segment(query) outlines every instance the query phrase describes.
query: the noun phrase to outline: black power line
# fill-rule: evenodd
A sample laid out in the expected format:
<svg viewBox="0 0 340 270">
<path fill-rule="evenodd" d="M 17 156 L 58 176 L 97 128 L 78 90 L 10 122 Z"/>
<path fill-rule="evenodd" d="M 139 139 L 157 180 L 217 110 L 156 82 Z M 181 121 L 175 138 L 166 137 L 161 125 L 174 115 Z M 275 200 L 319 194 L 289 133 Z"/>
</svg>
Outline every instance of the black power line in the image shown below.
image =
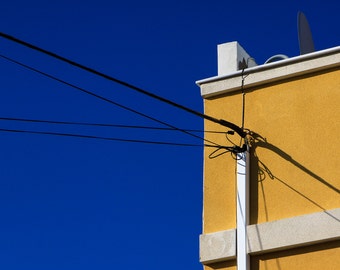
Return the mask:
<svg viewBox="0 0 340 270">
<path fill-rule="evenodd" d="M 139 140 L 129 139 L 117 138 L 107 137 L 88 135 L 79 134 L 65 133 L 52 132 L 38 131 L 27 130 L 13 129 L 6 129 L 0 128 L 0 132 L 22 133 L 32 134 L 49 135 L 55 136 L 70 137 L 78 138 L 93 139 L 112 141 L 126 142 L 133 143 L 153 144 L 162 145 L 176 146 L 193 147 L 212 147 L 220 149 L 221 148 L 222 149 L 225 147 L 220 147 L 215 145 L 203 144 L 205 145 L 195 144 L 181 143 L 169 142 L 157 141 Z"/>
<path fill-rule="evenodd" d="M 12 59 L 6 56 L 0 54 L 0 57 L 15 64 L 19 65 L 29 70 L 37 73 L 46 77 L 54 80 L 71 87 L 80 91 L 87 94 L 102 100 L 119 107 L 146 118 L 150 120 L 154 121 L 173 129 L 184 133 L 191 136 L 218 146 L 220 146 L 218 144 L 194 134 L 191 133 L 187 131 L 176 127 L 172 125 L 160 120 L 140 112 L 124 105 L 118 103 L 110 99 L 109 99 L 85 89 L 70 83 L 51 75 L 34 68 L 20 62 Z"/>
<path fill-rule="evenodd" d="M 213 145 L 209 144 L 205 144 L 201 145 L 197 144 L 181 143 L 158 141 L 154 141 L 131 139 L 116 138 L 97 136 L 65 133 L 61 133 L 40 131 L 25 130 L 11 129 L 4 129 L 0 128 L 0 132 L 24 133 L 35 134 L 50 135 L 59 136 L 74 137 L 92 139 L 108 140 L 113 141 L 128 142 L 150 144 L 167 145 L 178 146 L 201 147 L 203 146 L 217 149 L 209 156 L 211 159 L 211 156 L 216 157 L 225 153 L 229 152 L 233 153 L 237 153 L 245 150 L 235 145 L 231 146 L 221 146 L 214 143 Z M 0 121 L 14 121 L 34 123 L 54 124 L 67 125 L 93 126 L 100 127 L 128 128 L 139 129 L 163 130 L 164 131 L 177 131 L 177 129 L 160 127 L 141 126 L 131 125 L 110 124 L 96 123 L 81 122 L 65 121 L 45 120 L 37 119 L 17 118 L 7 117 L 0 117 Z M 227 134 L 227 139 L 231 142 L 228 138 L 228 132 L 212 131 L 203 131 L 210 133 Z M 195 130 L 191 129 L 185 131 L 196 132 L 203 132 L 200 130 Z M 221 154 L 216 154 L 219 150 L 225 150 Z"/>
<path fill-rule="evenodd" d="M 0 32 L 0 36 L 6 39 L 22 45 L 29 48 L 45 54 L 64 62 L 81 69 L 96 75 L 114 82 L 124 86 L 155 99 L 163 102 L 173 106 L 197 116 L 229 128 L 233 130 L 243 138 L 246 136 L 246 132 L 241 128 L 234 124 L 228 121 L 221 119 L 217 119 L 213 117 L 199 112 L 187 107 L 155 94 L 145 90 L 141 88 L 103 73 L 99 71 L 76 62 L 52 52 L 39 47 L 17 38 L 4 33 Z"/>
<path fill-rule="evenodd" d="M 101 123 L 78 122 L 72 121 L 59 121 L 53 120 L 31 119 L 24 118 L 10 117 L 0 117 L 1 122 L 2 121 L 15 121 L 22 122 L 39 123 L 52 124 L 69 125 L 84 126 L 105 127 L 120 128 L 143 129 L 152 130 L 173 131 L 178 131 L 177 129 L 171 128 L 150 126 L 132 125 L 115 124 Z M 226 132 L 216 131 L 206 131 L 195 129 L 180 129 L 189 132 L 198 132 L 213 133 L 226 134 Z"/>
</svg>

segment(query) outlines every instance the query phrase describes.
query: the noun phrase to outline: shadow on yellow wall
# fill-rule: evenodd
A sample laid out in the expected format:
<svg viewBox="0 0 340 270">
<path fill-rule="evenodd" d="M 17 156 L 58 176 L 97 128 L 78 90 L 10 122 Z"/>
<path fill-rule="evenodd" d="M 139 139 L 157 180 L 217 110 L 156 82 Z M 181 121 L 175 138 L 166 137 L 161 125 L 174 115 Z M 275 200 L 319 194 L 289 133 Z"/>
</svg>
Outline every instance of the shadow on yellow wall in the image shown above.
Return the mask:
<svg viewBox="0 0 340 270">
<path fill-rule="evenodd" d="M 263 182 L 267 179 L 276 180 L 287 188 L 300 196 L 315 206 L 324 211 L 328 210 L 327 209 L 301 192 L 285 181 L 281 179 L 265 164 L 261 160 L 256 151 L 259 148 L 265 149 L 269 150 L 277 155 L 311 177 L 313 179 L 321 183 L 326 187 L 334 192 L 338 195 L 340 194 L 340 190 L 335 186 L 316 174 L 294 159 L 286 152 L 274 145 L 270 143 L 263 137 L 255 132 L 251 132 L 251 136 L 253 139 L 251 150 L 251 177 L 255 178 L 257 176 L 258 181 L 250 180 L 250 196 L 251 206 L 250 210 L 251 214 L 250 223 L 254 224 L 258 223 L 258 216 L 259 208 L 258 210 L 259 196 L 261 195 L 264 209 L 265 221 L 269 221 L 269 216 L 267 208 L 266 194 L 264 191 L 264 187 Z M 332 216 L 332 217 L 340 222 L 337 218 Z M 259 194 L 259 188 L 261 189 Z"/>
</svg>

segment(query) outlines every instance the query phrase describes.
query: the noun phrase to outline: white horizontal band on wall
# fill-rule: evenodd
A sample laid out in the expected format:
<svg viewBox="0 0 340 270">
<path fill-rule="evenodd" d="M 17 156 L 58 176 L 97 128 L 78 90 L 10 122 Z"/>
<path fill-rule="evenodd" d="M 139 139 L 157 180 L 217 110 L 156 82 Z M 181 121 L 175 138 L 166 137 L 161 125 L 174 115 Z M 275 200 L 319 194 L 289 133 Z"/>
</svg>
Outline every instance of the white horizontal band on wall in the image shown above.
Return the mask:
<svg viewBox="0 0 340 270">
<path fill-rule="evenodd" d="M 231 230 L 221 231 L 216 233 L 206 234 L 200 235 L 200 262 L 204 263 L 208 263 L 221 261 L 228 260 L 236 258 L 236 228 Z"/>
<path fill-rule="evenodd" d="M 248 240 L 248 254 L 258 254 L 304 246 L 336 240 L 340 238 L 340 208 L 336 209 L 305 215 L 254 225 L 247 226 Z M 200 235 L 200 261 L 204 264 L 235 259 L 236 255 L 236 230 L 234 229 L 208 234 Z"/>
</svg>

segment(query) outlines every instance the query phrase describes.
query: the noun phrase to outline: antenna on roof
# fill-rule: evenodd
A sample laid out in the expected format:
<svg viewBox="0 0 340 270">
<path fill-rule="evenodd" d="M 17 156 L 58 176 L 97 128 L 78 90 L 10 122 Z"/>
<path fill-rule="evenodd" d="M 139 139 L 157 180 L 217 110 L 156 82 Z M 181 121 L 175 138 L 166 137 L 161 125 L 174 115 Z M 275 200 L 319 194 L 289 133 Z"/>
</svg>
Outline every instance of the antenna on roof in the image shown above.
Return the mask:
<svg viewBox="0 0 340 270">
<path fill-rule="evenodd" d="M 275 55 L 266 60 L 264 64 L 266 64 L 278 61 L 283 60 L 288 58 L 288 56 L 282 54 L 279 54 Z"/>
<path fill-rule="evenodd" d="M 300 51 L 300 55 L 310 53 L 315 51 L 314 44 L 311 31 L 306 17 L 303 12 L 298 12 L 297 20 L 298 34 L 299 45 Z"/>
</svg>

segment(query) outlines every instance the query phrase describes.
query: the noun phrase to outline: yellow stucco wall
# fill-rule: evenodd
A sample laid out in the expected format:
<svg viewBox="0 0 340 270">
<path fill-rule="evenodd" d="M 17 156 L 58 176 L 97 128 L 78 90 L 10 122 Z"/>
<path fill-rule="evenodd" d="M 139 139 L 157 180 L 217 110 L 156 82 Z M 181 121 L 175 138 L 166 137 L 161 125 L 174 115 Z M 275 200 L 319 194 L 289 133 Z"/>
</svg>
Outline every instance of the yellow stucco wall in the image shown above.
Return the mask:
<svg viewBox="0 0 340 270">
<path fill-rule="evenodd" d="M 340 245 L 339 241 L 334 241 L 336 242 L 331 242 L 320 245 L 315 245 L 302 248 L 298 248 L 279 252 L 275 252 L 264 255 L 259 256 L 255 256 L 251 258 L 251 270 L 262 270 L 260 269 L 269 270 L 282 270 L 299 269 L 318 270 L 322 269 L 329 270 L 338 270 L 340 267 L 340 261 L 339 257 L 340 251 Z"/>
<path fill-rule="evenodd" d="M 340 141 L 337 137 L 340 132 L 339 116 L 340 112 L 340 70 L 334 69 L 297 77 L 251 89 L 246 89 L 245 102 L 245 127 L 256 133 L 251 162 L 251 195 L 250 220 L 252 224 L 276 220 L 340 207 L 340 178 L 338 174 L 340 159 Z M 206 148 L 204 160 L 204 210 L 203 233 L 211 233 L 236 227 L 235 175 L 235 161 L 228 152 L 218 156 L 222 151 L 215 153 L 214 158 L 209 157 L 215 149 Z M 340 256 L 339 249 L 330 248 L 320 251 L 284 256 L 280 260 L 282 266 L 278 268 L 276 259 L 280 256 L 279 252 L 272 258 L 264 258 L 258 257 L 257 269 L 340 269 L 340 260 L 338 259 L 337 268 L 317 267 L 318 263 L 325 260 L 316 260 L 318 256 Z M 240 126 L 242 119 L 242 95 L 239 91 L 226 95 L 204 100 L 206 114 L 232 122 Z M 206 138 L 222 145 L 231 145 L 223 134 L 215 134 L 207 133 Z M 312 261 L 317 265 L 313 268 L 296 268 L 293 264 L 295 260 L 306 261 Z M 226 131 L 226 129 L 216 124 L 206 121 L 205 130 Z M 240 144 L 240 138 L 236 134 L 228 137 L 236 144 Z M 216 268 L 206 267 L 206 269 L 234 269 L 232 265 Z"/>
</svg>

